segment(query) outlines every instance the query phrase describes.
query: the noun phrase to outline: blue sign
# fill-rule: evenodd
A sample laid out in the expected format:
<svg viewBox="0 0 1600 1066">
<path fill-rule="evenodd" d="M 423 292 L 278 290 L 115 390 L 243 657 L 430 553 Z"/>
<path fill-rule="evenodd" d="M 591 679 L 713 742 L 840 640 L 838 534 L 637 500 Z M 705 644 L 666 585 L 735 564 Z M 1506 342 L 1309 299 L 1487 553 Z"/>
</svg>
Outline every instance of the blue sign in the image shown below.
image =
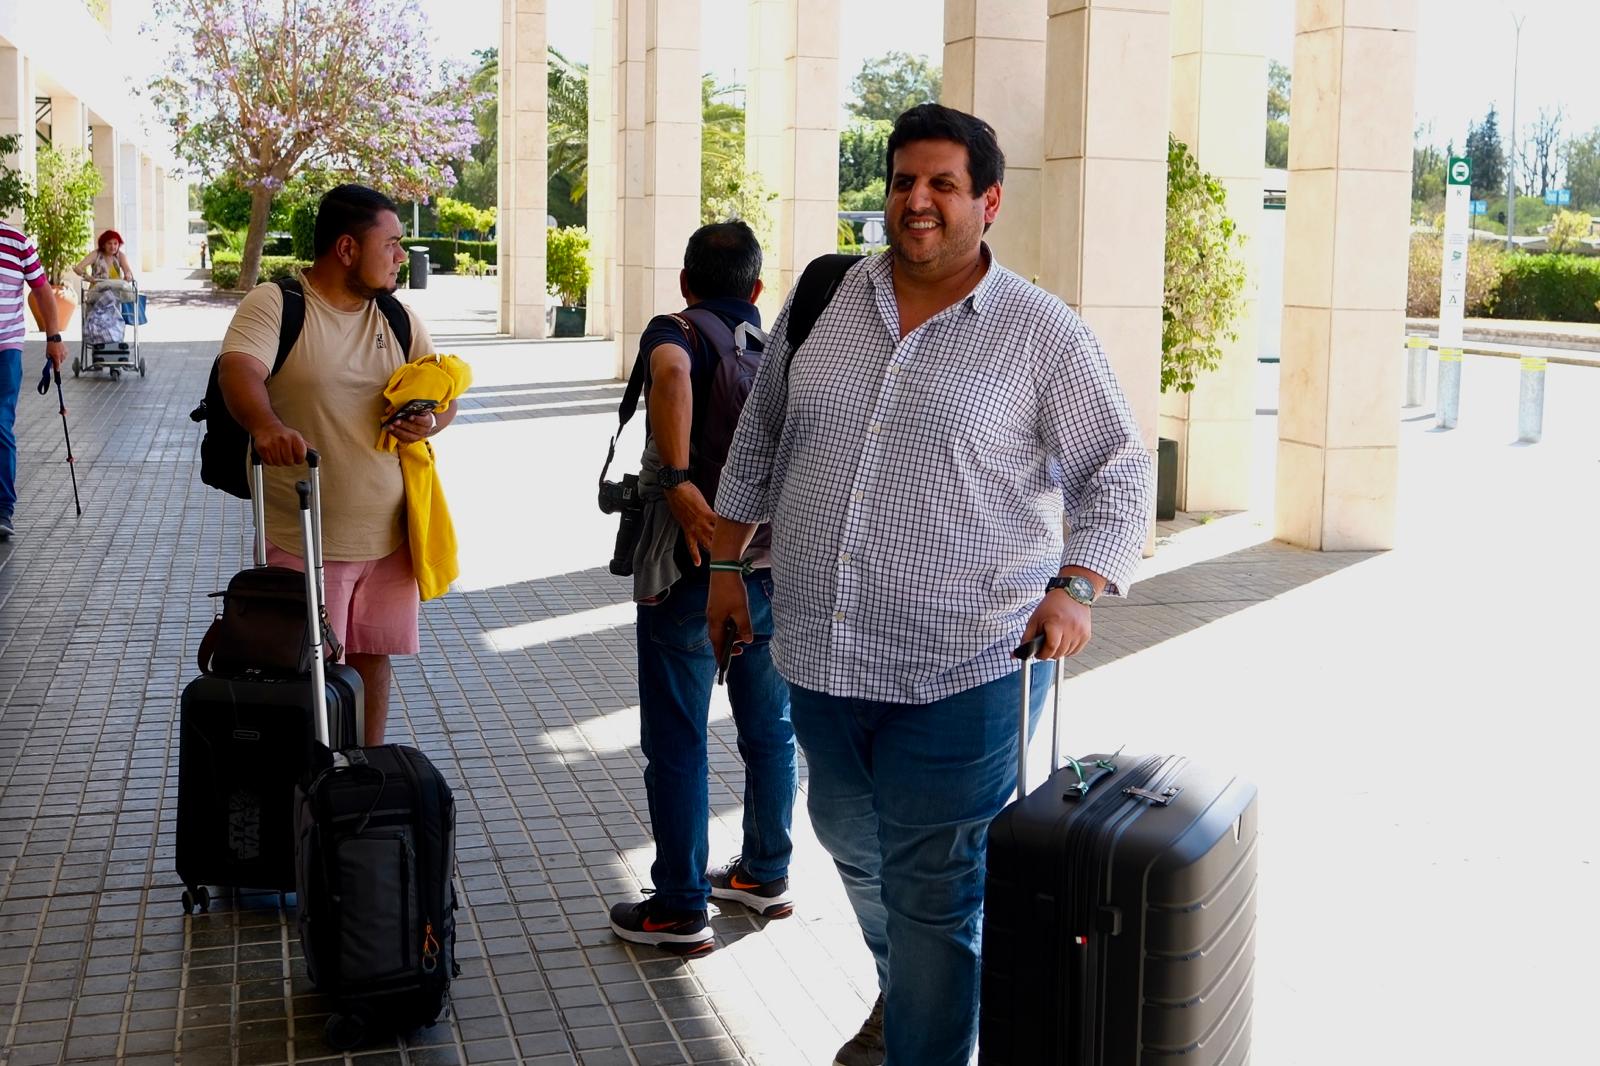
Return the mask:
<svg viewBox="0 0 1600 1066">
<path fill-rule="evenodd" d="M 1482 215 L 1487 213 L 1487 202 L 1484 200 L 1470 200 L 1471 214 L 1476 215 Z"/>
<path fill-rule="evenodd" d="M 1548 205 L 1554 206 L 1571 204 L 1571 189 L 1560 189 L 1558 190 L 1546 190 L 1543 197 L 1544 202 Z"/>
</svg>

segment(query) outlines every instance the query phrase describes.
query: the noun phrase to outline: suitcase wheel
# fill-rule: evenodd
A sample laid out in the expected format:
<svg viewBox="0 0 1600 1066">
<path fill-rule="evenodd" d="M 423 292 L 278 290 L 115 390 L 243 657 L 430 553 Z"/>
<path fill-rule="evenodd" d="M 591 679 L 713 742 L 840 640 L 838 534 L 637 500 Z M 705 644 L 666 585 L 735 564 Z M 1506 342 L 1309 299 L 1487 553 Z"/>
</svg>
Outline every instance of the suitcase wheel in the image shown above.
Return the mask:
<svg viewBox="0 0 1600 1066">
<path fill-rule="evenodd" d="M 210 898 L 208 889 L 202 885 L 192 891 L 186 887 L 181 899 L 183 910 L 186 915 L 193 914 L 197 909 L 201 913 L 207 913 L 209 909 Z"/>
<path fill-rule="evenodd" d="M 329 1047 L 337 1051 L 346 1051 L 356 1048 L 362 1041 L 365 1034 L 365 1023 L 358 1014 L 334 1014 L 330 1015 L 325 1025 L 325 1040 Z"/>
</svg>

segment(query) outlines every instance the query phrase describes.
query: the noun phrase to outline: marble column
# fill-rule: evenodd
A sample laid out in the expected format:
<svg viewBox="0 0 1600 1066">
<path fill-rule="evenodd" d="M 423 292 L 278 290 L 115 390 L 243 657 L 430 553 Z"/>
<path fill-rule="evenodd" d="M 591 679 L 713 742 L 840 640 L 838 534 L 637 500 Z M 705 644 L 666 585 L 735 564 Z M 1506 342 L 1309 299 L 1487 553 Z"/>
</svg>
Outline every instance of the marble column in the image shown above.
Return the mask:
<svg viewBox="0 0 1600 1066">
<path fill-rule="evenodd" d="M 120 163 L 117 150 L 117 131 L 109 125 L 97 124 L 93 126 L 92 147 L 92 160 L 101 178 L 101 188 L 94 201 L 94 228 L 97 235 L 107 229 L 121 229 L 118 207 L 118 196 Z"/>
<path fill-rule="evenodd" d="M 34 173 L 36 156 L 33 114 L 33 88 L 27 59 L 19 49 L 0 44 L 0 136 L 20 135 L 20 144 L 16 151 L 0 156 L 0 161 L 29 177 Z M 12 224 L 20 225 L 23 218 L 20 207 L 7 216 Z"/>
<path fill-rule="evenodd" d="M 501 331 L 520 338 L 543 338 L 546 334 L 546 264 L 548 121 L 546 0 L 502 0 L 501 99 L 499 148 L 502 166 L 497 232 L 502 243 L 498 255 L 501 296 Z"/>
<path fill-rule="evenodd" d="M 61 152 L 84 151 L 87 128 L 86 118 L 82 102 L 70 93 L 58 92 L 51 95 L 51 127 L 52 147 Z"/>
<path fill-rule="evenodd" d="M 144 274 L 156 268 L 158 259 L 157 253 L 156 202 L 157 191 L 156 170 L 152 159 L 141 152 L 138 157 L 139 212 L 137 217 L 139 230 L 138 269 Z"/>
<path fill-rule="evenodd" d="M 1078 311 L 1101 340 L 1155 461 L 1162 320 L 1170 45 L 1168 0 L 1050 0 L 1046 50 L 1046 90 L 1040 283 Z"/>
<path fill-rule="evenodd" d="M 1039 274 L 1045 83 L 1046 0 L 945 0 L 943 73 L 941 103 L 980 117 L 994 128 L 1006 161 L 1002 211 L 985 238 L 1000 263 L 1028 279 Z"/>
<path fill-rule="evenodd" d="M 613 42 L 616 83 L 613 90 L 615 117 L 617 226 L 616 231 L 617 294 L 616 365 L 619 376 L 626 377 L 635 359 L 639 337 L 652 314 L 652 284 L 646 265 L 646 250 L 650 236 L 645 204 L 645 163 L 646 59 L 645 38 L 646 0 L 615 0 L 616 30 Z"/>
<path fill-rule="evenodd" d="M 141 195 L 141 176 L 140 153 L 138 144 L 118 139 L 115 151 L 119 160 L 117 190 L 119 230 L 124 238 L 124 250 L 131 264 L 143 264 L 142 249 L 144 245 L 141 223 L 144 202 Z"/>
<path fill-rule="evenodd" d="M 780 285 L 785 294 L 812 258 L 838 250 L 838 64 L 840 25 L 840 0 L 788 0 L 785 6 L 784 117 L 779 209 Z"/>
<path fill-rule="evenodd" d="M 748 32 L 745 110 L 745 169 L 760 177 L 769 191 L 778 192 L 783 186 L 785 131 L 785 48 L 788 0 L 749 0 L 747 7 Z M 783 281 L 785 259 L 782 242 L 782 204 L 770 204 L 768 226 L 758 234 L 763 247 L 763 271 L 764 291 L 758 303 L 765 321 L 770 322 L 778 313 L 786 290 Z"/>
<path fill-rule="evenodd" d="M 594 61 L 589 64 L 588 103 L 587 219 L 586 228 L 589 236 L 591 277 L 586 304 L 585 328 L 588 335 L 608 338 L 612 332 L 612 309 L 616 205 L 614 167 L 615 144 L 612 94 L 613 66 L 611 62 L 614 14 L 612 0 L 591 0 L 594 18 L 592 40 Z"/>
<path fill-rule="evenodd" d="M 1298 0 L 1294 55 L 1294 105 L 1291 110 L 1275 523 L 1277 538 L 1318 550 L 1376 550 L 1394 546 L 1401 378 L 1394 361 L 1404 332 L 1418 0 Z"/>
<path fill-rule="evenodd" d="M 1250 508 L 1251 457 L 1258 344 L 1258 291 L 1261 259 L 1254 238 L 1261 223 L 1264 132 L 1258 119 L 1266 89 L 1265 32 L 1267 0 L 1173 0 L 1171 128 L 1174 136 L 1188 146 L 1202 169 L 1218 179 L 1227 191 L 1227 211 L 1245 239 L 1242 250 L 1248 271 L 1242 310 L 1232 324 L 1238 338 L 1224 343 L 1220 367 L 1200 376 L 1192 393 L 1168 391 L 1161 398 L 1161 435 L 1176 440 L 1179 446 L 1178 509 L 1188 511 L 1244 510 Z"/>
</svg>

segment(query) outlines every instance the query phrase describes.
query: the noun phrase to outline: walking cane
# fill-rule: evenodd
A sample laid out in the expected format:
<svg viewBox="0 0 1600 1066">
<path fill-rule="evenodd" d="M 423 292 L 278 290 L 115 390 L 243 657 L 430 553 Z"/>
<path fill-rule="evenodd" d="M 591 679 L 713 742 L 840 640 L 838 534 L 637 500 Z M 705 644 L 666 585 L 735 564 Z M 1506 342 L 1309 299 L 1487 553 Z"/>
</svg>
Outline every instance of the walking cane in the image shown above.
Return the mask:
<svg viewBox="0 0 1600 1066">
<path fill-rule="evenodd" d="M 48 396 L 52 372 L 57 393 L 67 451 L 67 460 L 73 488 L 76 513 L 81 518 L 82 510 L 76 482 L 74 458 L 72 452 L 66 416 L 67 412 L 59 369 L 47 355 L 37 390 L 41 396 Z"/>
</svg>

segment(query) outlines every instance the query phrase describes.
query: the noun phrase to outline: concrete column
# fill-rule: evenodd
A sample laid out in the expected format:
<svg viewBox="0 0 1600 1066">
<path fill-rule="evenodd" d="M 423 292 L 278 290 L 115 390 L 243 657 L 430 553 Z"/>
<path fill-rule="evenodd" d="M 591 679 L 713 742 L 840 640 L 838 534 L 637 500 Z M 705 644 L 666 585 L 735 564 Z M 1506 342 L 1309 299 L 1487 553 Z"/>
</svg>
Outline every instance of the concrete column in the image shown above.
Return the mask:
<svg viewBox="0 0 1600 1066">
<path fill-rule="evenodd" d="M 839 0 L 787 0 L 784 20 L 787 28 L 784 67 L 784 124 L 779 224 L 780 284 L 785 294 L 811 259 L 837 250 L 838 174 L 838 65 L 840 22 Z"/>
<path fill-rule="evenodd" d="M 1263 133 L 1256 121 L 1265 90 L 1264 26 L 1267 20 L 1267 0 L 1173 0 L 1171 128 L 1174 136 L 1188 146 L 1201 168 L 1219 179 L 1227 191 L 1227 211 L 1245 237 L 1243 251 L 1249 272 L 1242 310 L 1233 324 L 1238 339 L 1224 344 L 1221 366 L 1199 378 L 1193 393 L 1167 392 L 1161 398 L 1161 434 L 1179 444 L 1178 509 L 1190 511 L 1248 510 L 1258 332 L 1259 233 L 1262 213 Z"/>
<path fill-rule="evenodd" d="M 170 197 L 169 185 L 165 168 L 159 166 L 154 168 L 153 224 L 155 232 L 154 249 L 157 269 L 167 266 L 169 261 L 170 236 L 169 231 L 170 220 L 168 212 Z"/>
<path fill-rule="evenodd" d="M 785 69 L 787 0 L 749 0 L 747 7 L 748 32 L 745 110 L 745 169 L 761 177 L 767 189 L 779 192 L 783 186 L 785 131 Z M 759 234 L 763 248 L 763 280 L 766 286 L 758 303 L 765 323 L 770 323 L 780 309 L 786 290 L 783 279 L 784 256 L 780 204 L 773 211 L 768 231 Z"/>
<path fill-rule="evenodd" d="M 511 333 L 514 259 L 514 240 L 512 182 L 514 149 L 513 70 L 516 0 L 502 0 L 501 47 L 497 78 L 498 107 L 497 112 L 497 219 L 496 228 L 498 275 L 500 293 L 498 328 L 501 333 Z"/>
<path fill-rule="evenodd" d="M 144 244 L 140 230 L 141 226 L 142 206 L 140 172 L 140 153 L 137 145 L 126 141 L 118 141 L 116 151 L 119 160 L 117 189 L 119 229 L 124 238 L 124 250 L 131 263 L 143 263 L 141 251 Z"/>
<path fill-rule="evenodd" d="M 36 155 L 33 116 L 33 88 L 27 61 L 19 49 L 0 44 L 0 136 L 21 134 L 21 142 L 18 150 L 0 157 L 8 165 L 30 177 L 34 172 Z M 7 219 L 14 224 L 21 225 L 22 213 L 19 206 Z"/>
<path fill-rule="evenodd" d="M 612 95 L 613 65 L 611 61 L 614 14 L 612 0 L 591 0 L 594 16 L 592 61 L 589 67 L 588 97 L 589 101 L 586 228 L 589 235 L 591 276 L 585 321 L 586 333 L 591 336 L 610 337 L 612 332 L 612 307 L 616 208 L 614 160 L 616 146 Z"/>
<path fill-rule="evenodd" d="M 138 169 L 139 197 L 138 227 L 140 235 L 138 253 L 139 270 L 145 274 L 157 267 L 157 239 L 156 216 L 157 192 L 156 169 L 150 156 L 140 154 Z"/>
<path fill-rule="evenodd" d="M 51 119 L 52 145 L 58 152 L 83 151 L 85 147 L 87 125 L 82 102 L 76 97 L 67 93 L 57 93 L 51 95 Z"/>
<path fill-rule="evenodd" d="M 1170 42 L 1168 0 L 1050 0 L 1047 40 L 1041 284 L 1076 308 L 1100 338 L 1155 460 L 1162 319 Z"/>
<path fill-rule="evenodd" d="M 613 42 L 616 74 L 614 97 L 616 112 L 617 237 L 618 315 L 616 362 L 618 376 L 626 377 L 635 361 L 640 334 L 654 312 L 652 282 L 646 267 L 646 248 L 651 243 L 645 200 L 645 167 L 646 57 L 645 38 L 646 0 L 615 0 L 616 30 Z"/>
<path fill-rule="evenodd" d="M 509 255 L 499 254 L 502 300 L 501 330 L 519 338 L 543 338 L 546 334 L 546 297 L 545 243 L 547 212 L 547 67 L 546 0 L 503 0 L 503 40 L 500 59 L 502 76 L 500 152 L 503 160 L 510 154 L 509 175 L 502 170 L 502 207 L 497 231 L 511 236 Z"/>
<path fill-rule="evenodd" d="M 1027 279 L 1039 274 L 1045 83 L 1046 0 L 945 0 L 943 71 L 941 103 L 980 117 L 994 128 L 1006 159 L 1003 210 L 985 238 L 1001 263 Z"/>
<path fill-rule="evenodd" d="M 97 235 L 107 229 L 121 229 L 118 207 L 119 172 L 120 166 L 117 149 L 117 131 L 109 125 L 97 124 L 93 128 L 92 160 L 101 178 L 101 188 L 95 199 L 94 208 L 94 227 Z"/>
<path fill-rule="evenodd" d="M 1291 116 L 1275 533 L 1290 543 L 1318 550 L 1378 550 L 1394 546 L 1401 378 L 1394 361 L 1404 329 L 1414 81 L 1418 0 L 1332 4 L 1317 0 L 1298 0 L 1294 57 L 1295 103 Z"/>
</svg>

